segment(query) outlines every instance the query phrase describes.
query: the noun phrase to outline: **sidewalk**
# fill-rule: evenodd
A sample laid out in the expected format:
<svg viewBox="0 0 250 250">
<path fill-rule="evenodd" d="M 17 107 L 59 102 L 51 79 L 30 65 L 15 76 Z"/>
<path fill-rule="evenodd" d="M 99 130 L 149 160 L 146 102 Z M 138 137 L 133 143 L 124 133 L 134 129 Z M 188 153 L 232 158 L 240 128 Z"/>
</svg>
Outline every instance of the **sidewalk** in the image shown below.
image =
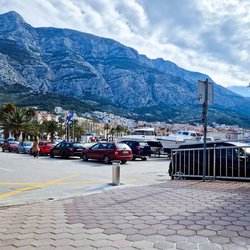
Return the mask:
<svg viewBox="0 0 250 250">
<path fill-rule="evenodd" d="M 250 249 L 250 183 L 226 182 L 176 181 L 167 181 L 167 183 L 150 186 L 126 188 L 119 188 L 92 195 L 57 201 L 50 201 L 28 205 L 0 208 L 0 249 L 58 249 L 100 249 L 104 250 L 121 249 L 125 250 L 132 249 L 163 249 L 199 249 L 203 250 L 222 249 Z"/>
</svg>

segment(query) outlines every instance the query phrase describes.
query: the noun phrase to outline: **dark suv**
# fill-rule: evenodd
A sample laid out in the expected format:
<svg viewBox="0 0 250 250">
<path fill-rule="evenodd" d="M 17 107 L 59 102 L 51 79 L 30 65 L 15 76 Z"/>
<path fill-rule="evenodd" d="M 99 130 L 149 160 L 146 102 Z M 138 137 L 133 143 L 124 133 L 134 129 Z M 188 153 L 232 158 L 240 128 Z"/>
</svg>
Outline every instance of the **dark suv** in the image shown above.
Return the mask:
<svg viewBox="0 0 250 250">
<path fill-rule="evenodd" d="M 63 141 L 61 142 L 55 146 L 50 150 L 50 157 L 53 158 L 56 156 L 60 156 L 62 158 L 68 158 L 71 156 L 76 156 L 81 157 L 82 153 L 82 150 L 86 148 L 85 147 L 84 144 L 79 143 L 75 142 L 71 142 Z"/>
<path fill-rule="evenodd" d="M 136 160 L 134 159 L 139 158 L 143 160 L 147 160 L 147 156 L 148 158 L 151 154 L 151 149 L 147 142 L 142 141 L 130 140 L 124 140 L 120 142 L 128 145 L 132 150 L 133 156 L 133 160 Z"/>
</svg>

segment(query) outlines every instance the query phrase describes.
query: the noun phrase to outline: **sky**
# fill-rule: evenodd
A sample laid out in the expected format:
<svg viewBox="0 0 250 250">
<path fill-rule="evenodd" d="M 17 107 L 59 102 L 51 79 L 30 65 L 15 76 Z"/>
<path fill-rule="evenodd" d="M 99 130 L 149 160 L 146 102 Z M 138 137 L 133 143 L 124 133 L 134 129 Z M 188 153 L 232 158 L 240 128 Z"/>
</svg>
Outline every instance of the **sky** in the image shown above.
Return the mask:
<svg viewBox="0 0 250 250">
<path fill-rule="evenodd" d="M 103 37 L 111 38 L 125 45 L 133 48 L 150 58 L 161 58 L 169 60 L 186 69 L 207 74 L 217 83 L 224 86 L 240 85 L 247 86 L 250 82 L 250 0 L 244 0 L 121 0 L 0 0 L 0 14 L 13 10 L 17 12 L 30 24 L 34 27 L 53 27 L 73 29 Z"/>
</svg>

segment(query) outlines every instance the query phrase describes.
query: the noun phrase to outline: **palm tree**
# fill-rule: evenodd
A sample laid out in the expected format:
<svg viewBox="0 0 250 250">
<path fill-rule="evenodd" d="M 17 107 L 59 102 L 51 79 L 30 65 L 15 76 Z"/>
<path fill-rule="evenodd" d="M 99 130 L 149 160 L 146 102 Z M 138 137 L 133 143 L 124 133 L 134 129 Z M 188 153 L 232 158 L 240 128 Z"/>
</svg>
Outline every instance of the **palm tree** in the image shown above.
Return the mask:
<svg viewBox="0 0 250 250">
<path fill-rule="evenodd" d="M 0 123 L 2 127 L 5 131 L 12 132 L 14 133 L 15 140 L 18 140 L 19 136 L 20 136 L 21 132 L 26 133 L 28 130 L 31 124 L 31 117 L 27 115 L 25 110 L 24 109 L 16 108 L 16 109 L 9 112 L 4 113 Z"/>
<path fill-rule="evenodd" d="M 118 137 L 121 133 L 121 132 L 125 131 L 124 130 L 123 126 L 119 125 L 117 125 L 116 129 L 117 135 Z"/>
<path fill-rule="evenodd" d="M 112 141 L 113 141 L 113 137 L 115 134 L 115 128 L 111 128 L 111 131 L 110 129 L 109 133 L 112 137 Z"/>
<path fill-rule="evenodd" d="M 106 137 L 106 140 L 110 129 L 111 128 L 109 123 L 108 123 L 104 125 L 104 132 L 107 131 L 107 133 L 105 133 Z"/>
<path fill-rule="evenodd" d="M 43 124 L 44 131 L 50 134 L 51 136 L 51 141 L 53 141 L 54 136 L 58 129 L 58 123 L 55 121 L 44 121 Z"/>
<path fill-rule="evenodd" d="M 36 120 L 32 120 L 31 123 L 29 130 L 29 136 L 30 134 L 32 138 L 31 138 L 33 141 L 33 138 L 41 138 L 42 132 L 43 132 L 43 128 L 42 124 L 38 121 Z"/>
</svg>

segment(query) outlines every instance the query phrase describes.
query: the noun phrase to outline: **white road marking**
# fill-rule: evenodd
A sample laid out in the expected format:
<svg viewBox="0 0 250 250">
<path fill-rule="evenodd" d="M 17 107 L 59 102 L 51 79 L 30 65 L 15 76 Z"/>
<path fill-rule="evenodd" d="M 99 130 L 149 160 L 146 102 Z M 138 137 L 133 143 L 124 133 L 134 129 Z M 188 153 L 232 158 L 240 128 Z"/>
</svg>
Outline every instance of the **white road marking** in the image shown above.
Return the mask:
<svg viewBox="0 0 250 250">
<path fill-rule="evenodd" d="M 0 168 L 0 170 L 11 171 L 16 171 L 14 170 L 4 168 Z"/>
</svg>

